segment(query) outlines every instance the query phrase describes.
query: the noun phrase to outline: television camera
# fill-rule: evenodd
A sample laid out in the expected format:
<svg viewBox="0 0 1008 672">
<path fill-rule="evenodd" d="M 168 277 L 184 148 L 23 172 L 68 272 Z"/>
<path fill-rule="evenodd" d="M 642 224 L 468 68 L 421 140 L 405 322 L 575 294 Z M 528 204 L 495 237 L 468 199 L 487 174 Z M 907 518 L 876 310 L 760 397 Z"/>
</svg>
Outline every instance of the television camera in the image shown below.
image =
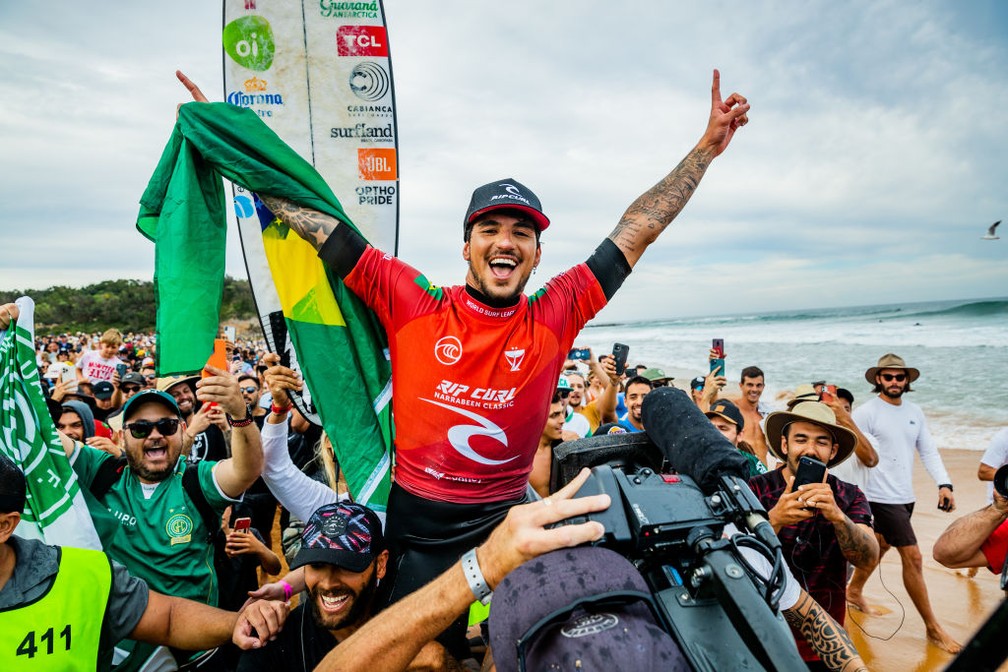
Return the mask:
<svg viewBox="0 0 1008 672">
<path fill-rule="evenodd" d="M 550 491 L 558 490 L 586 466 L 593 471 L 578 495 L 609 493 L 613 505 L 586 518 L 602 522 L 606 534 L 595 544 L 610 548 L 634 563 L 649 587 L 664 629 L 675 638 L 695 670 L 808 670 L 797 651 L 790 630 L 779 613 L 778 604 L 786 570 L 778 540 L 761 505 L 744 480 L 745 459 L 729 444 L 681 390 L 663 387 L 650 393 L 644 403 L 644 422 L 649 434 L 613 434 L 567 442 L 554 449 Z M 560 524 L 584 522 L 584 516 Z"/>
</svg>

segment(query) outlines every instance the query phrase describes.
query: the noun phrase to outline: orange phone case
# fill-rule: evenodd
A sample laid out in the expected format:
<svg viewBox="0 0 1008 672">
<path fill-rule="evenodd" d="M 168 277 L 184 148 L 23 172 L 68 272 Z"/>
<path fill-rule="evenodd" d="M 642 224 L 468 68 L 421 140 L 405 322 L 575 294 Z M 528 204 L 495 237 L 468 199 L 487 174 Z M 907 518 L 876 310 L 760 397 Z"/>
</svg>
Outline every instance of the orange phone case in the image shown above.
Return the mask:
<svg viewBox="0 0 1008 672">
<path fill-rule="evenodd" d="M 226 344 L 226 339 L 214 339 L 214 349 L 213 353 L 207 362 L 207 364 L 222 370 L 228 371 Z M 205 378 L 211 375 L 204 368 L 202 372 L 202 377 Z"/>
</svg>

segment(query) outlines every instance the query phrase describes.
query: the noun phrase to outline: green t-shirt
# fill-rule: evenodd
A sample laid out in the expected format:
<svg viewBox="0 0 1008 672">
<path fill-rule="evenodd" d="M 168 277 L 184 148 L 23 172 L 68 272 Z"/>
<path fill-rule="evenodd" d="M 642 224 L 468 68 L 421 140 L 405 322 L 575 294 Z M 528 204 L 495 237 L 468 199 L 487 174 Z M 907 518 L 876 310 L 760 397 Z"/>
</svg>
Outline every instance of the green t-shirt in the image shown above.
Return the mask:
<svg viewBox="0 0 1008 672">
<path fill-rule="evenodd" d="M 187 467 L 184 459 L 180 459 L 174 474 L 157 485 L 149 499 L 145 498 L 141 483 L 128 466 L 101 501 L 108 511 L 119 523 L 118 530 L 105 541 L 105 549 L 111 557 L 126 566 L 132 574 L 146 580 L 152 590 L 216 606 L 218 598 L 218 583 L 213 567 L 213 546 L 207 543 L 208 531 L 198 510 L 185 493 L 182 482 L 182 474 Z M 215 462 L 203 461 L 196 465 L 200 487 L 211 508 L 220 515 L 233 501 L 219 491 L 212 473 Z M 73 468 L 84 487 L 89 487 L 102 463 L 112 457 L 99 450 L 82 445 L 73 462 Z"/>
</svg>

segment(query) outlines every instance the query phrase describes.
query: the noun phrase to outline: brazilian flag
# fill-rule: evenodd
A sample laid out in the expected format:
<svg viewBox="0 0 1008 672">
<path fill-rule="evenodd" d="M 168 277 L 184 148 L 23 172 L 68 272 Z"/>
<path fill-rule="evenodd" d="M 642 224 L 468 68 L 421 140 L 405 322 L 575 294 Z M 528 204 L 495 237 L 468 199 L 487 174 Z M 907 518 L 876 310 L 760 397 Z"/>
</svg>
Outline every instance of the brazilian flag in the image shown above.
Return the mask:
<svg viewBox="0 0 1008 672">
<path fill-rule="evenodd" d="M 181 106 L 177 122 L 142 199 L 136 228 L 155 243 L 155 288 L 157 301 L 158 375 L 197 373 L 209 357 L 217 334 L 225 265 L 226 203 L 222 177 L 253 192 L 279 196 L 336 218 L 356 231 L 336 197 L 314 167 L 292 150 L 252 111 L 223 103 L 191 103 Z M 318 258 L 313 248 L 276 220 L 263 231 L 264 245 L 273 270 L 287 325 L 307 385 L 353 497 L 379 511 L 385 510 L 389 485 L 389 458 L 392 435 L 391 407 L 388 402 L 391 376 L 386 334 L 375 316 Z M 283 257 L 284 274 L 278 276 L 274 261 Z"/>
</svg>

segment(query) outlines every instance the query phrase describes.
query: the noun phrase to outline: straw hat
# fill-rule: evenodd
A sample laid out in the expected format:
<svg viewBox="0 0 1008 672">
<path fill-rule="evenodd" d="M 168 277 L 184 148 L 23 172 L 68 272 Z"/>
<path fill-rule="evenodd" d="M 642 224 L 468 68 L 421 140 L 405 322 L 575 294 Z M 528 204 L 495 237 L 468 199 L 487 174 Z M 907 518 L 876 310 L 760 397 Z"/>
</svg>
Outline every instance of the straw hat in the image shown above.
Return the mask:
<svg viewBox="0 0 1008 672">
<path fill-rule="evenodd" d="M 795 421 L 809 422 L 825 428 L 831 432 L 838 447 L 837 452 L 826 466 L 832 467 L 846 460 L 851 454 L 857 441 L 855 434 L 848 429 L 837 424 L 835 414 L 831 408 L 819 402 L 806 401 L 798 404 L 791 410 L 771 413 L 765 418 L 765 431 L 769 450 L 780 460 L 786 462 L 787 458 L 781 451 L 781 437 L 785 427 Z"/>
<path fill-rule="evenodd" d="M 797 386 L 794 391 L 794 397 L 787 402 L 788 410 L 792 410 L 797 403 L 812 401 L 816 402 L 820 400 L 820 396 L 815 390 L 813 384 L 808 383 L 804 383 Z"/>
<path fill-rule="evenodd" d="M 166 392 L 171 388 L 179 384 L 184 383 L 188 385 L 195 390 L 195 384 L 201 377 L 197 375 L 191 376 L 177 376 L 159 377 L 156 382 L 156 389 L 162 392 Z"/>
<path fill-rule="evenodd" d="M 865 373 L 865 379 L 872 385 L 876 385 L 876 376 L 881 369 L 902 369 L 906 370 L 909 378 L 909 382 L 913 382 L 919 377 L 920 373 L 918 369 L 907 366 L 902 358 L 892 353 L 888 353 L 879 358 L 877 366 L 867 369 Z"/>
</svg>

